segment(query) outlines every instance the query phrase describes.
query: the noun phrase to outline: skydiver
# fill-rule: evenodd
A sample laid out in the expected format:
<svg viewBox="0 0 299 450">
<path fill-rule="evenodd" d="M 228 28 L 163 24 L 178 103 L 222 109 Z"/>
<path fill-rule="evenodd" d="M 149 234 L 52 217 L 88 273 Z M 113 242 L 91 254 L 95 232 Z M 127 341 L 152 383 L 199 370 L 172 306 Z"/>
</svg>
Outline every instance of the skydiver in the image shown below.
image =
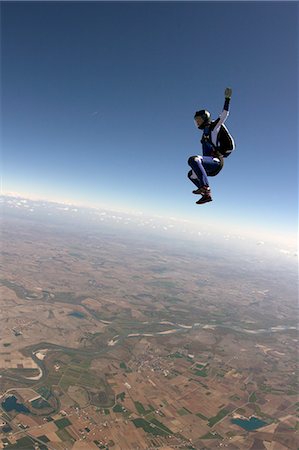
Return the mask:
<svg viewBox="0 0 299 450">
<path fill-rule="evenodd" d="M 191 156 L 188 160 L 188 165 L 193 169 L 188 172 L 188 178 L 196 185 L 197 189 L 192 192 L 203 196 L 195 204 L 203 204 L 212 201 L 211 191 L 209 184 L 208 177 L 217 175 L 221 170 L 224 163 L 223 158 L 228 156 L 235 147 L 233 139 L 224 124 L 229 114 L 229 105 L 232 93 L 232 88 L 225 88 L 225 100 L 223 110 L 218 118 L 212 122 L 210 112 L 206 110 L 195 111 L 194 122 L 198 129 L 203 130 L 201 141 L 202 147 L 202 155 Z"/>
</svg>

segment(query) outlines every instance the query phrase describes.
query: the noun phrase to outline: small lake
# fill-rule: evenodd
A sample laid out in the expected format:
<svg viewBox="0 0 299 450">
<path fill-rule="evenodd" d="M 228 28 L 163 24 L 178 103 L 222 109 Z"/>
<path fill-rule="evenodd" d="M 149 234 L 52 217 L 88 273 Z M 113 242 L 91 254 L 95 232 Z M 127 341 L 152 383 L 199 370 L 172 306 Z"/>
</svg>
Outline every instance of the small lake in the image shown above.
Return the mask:
<svg viewBox="0 0 299 450">
<path fill-rule="evenodd" d="M 78 318 L 80 319 L 85 318 L 85 314 L 82 313 L 77 311 L 75 311 L 68 314 L 68 315 L 73 317 Z"/>
<path fill-rule="evenodd" d="M 265 426 L 268 425 L 267 423 L 255 417 L 251 417 L 250 419 L 240 419 L 242 418 L 232 419 L 231 421 L 232 423 L 237 425 L 241 427 L 247 431 L 253 431 L 257 429 Z"/>
<path fill-rule="evenodd" d="M 8 396 L 5 401 L 1 403 L 2 408 L 7 412 L 9 412 L 13 410 L 15 410 L 18 412 L 28 413 L 30 412 L 28 408 L 23 405 L 22 403 L 18 403 L 17 398 L 14 396 Z"/>
</svg>

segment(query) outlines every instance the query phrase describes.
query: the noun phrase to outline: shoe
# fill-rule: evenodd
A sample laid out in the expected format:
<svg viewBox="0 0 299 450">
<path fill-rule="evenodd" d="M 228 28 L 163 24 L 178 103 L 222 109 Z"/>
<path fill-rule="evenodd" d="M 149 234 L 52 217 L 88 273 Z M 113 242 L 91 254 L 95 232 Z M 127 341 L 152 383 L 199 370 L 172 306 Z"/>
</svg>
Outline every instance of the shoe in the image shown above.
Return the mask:
<svg viewBox="0 0 299 450">
<path fill-rule="evenodd" d="M 193 192 L 192 193 L 197 195 L 201 195 L 205 192 L 203 192 L 203 188 L 200 188 L 196 190 L 191 191 Z"/>
<path fill-rule="evenodd" d="M 209 202 L 213 200 L 210 194 L 205 194 L 195 203 L 198 204 L 203 204 Z"/>
<path fill-rule="evenodd" d="M 193 190 L 192 193 L 195 194 L 200 195 L 204 195 L 210 193 L 210 188 L 207 186 L 203 186 L 203 187 L 196 189 L 198 190 Z"/>
</svg>

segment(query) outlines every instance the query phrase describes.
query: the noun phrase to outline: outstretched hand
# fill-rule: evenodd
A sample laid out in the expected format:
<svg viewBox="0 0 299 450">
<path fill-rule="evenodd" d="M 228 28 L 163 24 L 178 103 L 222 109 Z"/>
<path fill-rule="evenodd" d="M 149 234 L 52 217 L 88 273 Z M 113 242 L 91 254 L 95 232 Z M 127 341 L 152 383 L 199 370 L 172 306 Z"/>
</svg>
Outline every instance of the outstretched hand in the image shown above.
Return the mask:
<svg viewBox="0 0 299 450">
<path fill-rule="evenodd" d="M 226 88 L 225 91 L 225 98 L 231 98 L 232 94 L 232 89 L 230 88 Z"/>
</svg>

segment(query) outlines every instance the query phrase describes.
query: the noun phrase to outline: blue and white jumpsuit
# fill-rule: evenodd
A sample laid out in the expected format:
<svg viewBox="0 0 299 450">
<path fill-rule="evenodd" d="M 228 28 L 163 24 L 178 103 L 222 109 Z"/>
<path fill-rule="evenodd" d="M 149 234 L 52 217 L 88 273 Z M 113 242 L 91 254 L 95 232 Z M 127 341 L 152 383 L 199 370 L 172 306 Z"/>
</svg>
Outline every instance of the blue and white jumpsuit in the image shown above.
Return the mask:
<svg viewBox="0 0 299 450">
<path fill-rule="evenodd" d="M 217 137 L 220 129 L 226 120 L 229 114 L 229 103 L 230 99 L 226 97 L 223 110 L 217 120 L 207 125 L 204 129 L 201 141 L 202 145 L 202 155 L 191 156 L 188 160 L 188 163 L 192 170 L 188 171 L 188 177 L 199 189 L 204 186 L 209 187 L 208 176 L 214 176 L 219 173 L 223 166 L 223 156 L 215 150 L 217 146 Z"/>
</svg>

